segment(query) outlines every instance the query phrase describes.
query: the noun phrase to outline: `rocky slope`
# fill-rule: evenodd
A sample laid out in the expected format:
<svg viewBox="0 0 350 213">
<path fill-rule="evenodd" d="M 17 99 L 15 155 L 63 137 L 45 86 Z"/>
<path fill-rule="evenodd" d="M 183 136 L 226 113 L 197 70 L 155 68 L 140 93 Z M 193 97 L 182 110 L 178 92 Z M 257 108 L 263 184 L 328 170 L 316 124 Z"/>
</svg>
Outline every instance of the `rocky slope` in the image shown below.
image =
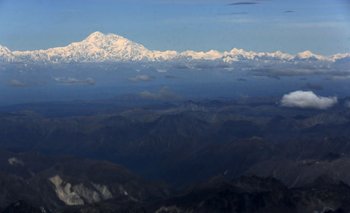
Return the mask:
<svg viewBox="0 0 350 213">
<path fill-rule="evenodd" d="M 124 205 L 138 205 L 147 201 L 160 199 L 166 197 L 168 193 L 167 189 L 159 185 L 149 183 L 134 175 L 125 169 L 117 165 L 111 163 L 71 158 L 60 158 L 46 157 L 36 154 L 16 154 L 2 151 L 0 161 L 1 166 L 0 183 L 1 185 L 0 208 L 7 212 L 16 211 L 10 209 L 27 209 L 27 211 L 37 212 L 38 208 L 42 212 L 57 212 L 62 211 L 66 208 L 70 209 L 79 206 L 94 205 L 105 201 L 112 202 L 116 205 L 121 202 Z"/>
</svg>

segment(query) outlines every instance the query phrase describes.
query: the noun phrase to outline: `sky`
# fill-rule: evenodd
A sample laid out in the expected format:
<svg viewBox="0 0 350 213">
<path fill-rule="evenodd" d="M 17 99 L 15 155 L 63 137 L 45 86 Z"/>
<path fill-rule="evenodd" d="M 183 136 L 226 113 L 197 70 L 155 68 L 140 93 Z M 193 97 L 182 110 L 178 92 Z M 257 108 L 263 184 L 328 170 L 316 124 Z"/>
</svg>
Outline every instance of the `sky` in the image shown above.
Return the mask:
<svg viewBox="0 0 350 213">
<path fill-rule="evenodd" d="M 249 1 L 221 0 L 25 0 L 0 0 L 0 44 L 14 50 L 23 50 L 44 49 L 59 46 L 64 46 L 74 41 L 80 41 L 93 32 L 98 31 L 117 34 L 142 44 L 151 50 L 173 50 L 182 51 L 190 49 L 195 51 L 213 49 L 221 51 L 239 48 L 256 51 L 274 51 L 279 50 L 293 54 L 306 50 L 326 55 L 338 53 L 350 52 L 350 0 L 253 0 Z"/>
</svg>

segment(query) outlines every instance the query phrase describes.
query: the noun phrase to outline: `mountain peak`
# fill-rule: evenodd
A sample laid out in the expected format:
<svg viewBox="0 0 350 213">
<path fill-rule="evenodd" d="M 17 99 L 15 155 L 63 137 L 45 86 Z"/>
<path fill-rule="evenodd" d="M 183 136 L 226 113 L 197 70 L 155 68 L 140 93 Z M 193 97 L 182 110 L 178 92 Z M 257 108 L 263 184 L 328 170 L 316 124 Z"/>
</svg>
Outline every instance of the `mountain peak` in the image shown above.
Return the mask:
<svg viewBox="0 0 350 213">
<path fill-rule="evenodd" d="M 104 38 L 106 35 L 101 32 L 97 31 L 92 33 L 84 40 L 94 40 Z"/>
<path fill-rule="evenodd" d="M 85 39 L 81 42 L 95 45 L 101 45 L 114 46 L 112 45 L 125 46 L 132 45 L 143 46 L 126 38 L 122 36 L 116 34 L 108 33 L 110 34 L 105 34 L 98 31 L 91 34 Z"/>
<path fill-rule="evenodd" d="M 307 50 L 302 52 L 301 52 L 297 54 L 297 57 L 301 59 L 311 59 L 322 60 L 326 60 L 326 58 L 324 56 L 320 55 L 314 53 L 309 50 Z"/>
<path fill-rule="evenodd" d="M 96 31 L 92 33 L 87 37 L 94 37 L 99 36 L 97 37 L 105 36 L 105 34 L 99 31 Z"/>
<path fill-rule="evenodd" d="M 10 52 L 10 51 L 7 47 L 0 45 L 0 52 Z"/>
<path fill-rule="evenodd" d="M 0 45 L 0 61 L 12 61 L 13 57 L 13 55 L 11 51 L 6 47 Z"/>
<path fill-rule="evenodd" d="M 300 58 L 309 58 L 315 55 L 314 54 L 314 53 L 309 50 L 307 50 L 302 52 L 301 52 L 297 54 Z"/>
<path fill-rule="evenodd" d="M 103 40 L 107 40 L 108 35 L 98 31 L 97 31 L 93 33 L 92 33 L 82 41 L 86 41 L 91 43 Z M 109 35 L 111 35 L 110 33 Z"/>
<path fill-rule="evenodd" d="M 120 40 L 121 41 L 127 42 L 131 42 L 131 41 L 121 36 L 114 34 L 108 33 L 110 34 L 105 34 L 101 32 L 97 31 L 93 33 L 91 33 L 86 39 L 82 40 L 89 43 L 108 42 L 112 42 Z"/>
</svg>

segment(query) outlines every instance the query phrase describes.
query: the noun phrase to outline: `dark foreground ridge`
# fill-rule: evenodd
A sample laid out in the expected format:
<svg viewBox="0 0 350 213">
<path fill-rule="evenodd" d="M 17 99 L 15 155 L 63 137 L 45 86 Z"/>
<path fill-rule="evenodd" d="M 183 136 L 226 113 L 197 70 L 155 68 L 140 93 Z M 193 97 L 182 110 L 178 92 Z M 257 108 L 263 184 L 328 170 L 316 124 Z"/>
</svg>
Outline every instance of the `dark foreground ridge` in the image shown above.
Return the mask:
<svg viewBox="0 0 350 213">
<path fill-rule="evenodd" d="M 221 101 L 151 102 L 146 104 L 118 105 L 118 101 L 91 103 L 55 103 L 35 104 L 6 107 L 0 108 L 0 212 L 56 212 L 60 213 L 159 212 L 223 212 L 260 213 L 299 212 L 303 213 L 350 212 L 349 202 L 350 198 L 350 112 L 346 106 L 342 105 L 326 110 L 312 110 L 281 107 L 272 100 Z M 344 103 L 348 100 L 338 100 Z"/>
<path fill-rule="evenodd" d="M 97 203 L 70 207 L 59 205 L 53 209 L 49 207 L 39 206 L 34 206 L 30 203 L 22 200 L 12 203 L 1 212 L 8 213 L 37 213 L 60 212 L 70 213 L 77 212 L 92 213 L 145 212 L 168 213 L 213 212 L 254 213 L 306 213 L 310 212 L 327 213 L 344 213 L 350 211 L 350 205 L 348 201 L 350 198 L 350 187 L 342 182 L 336 181 L 326 177 L 320 177 L 313 183 L 303 187 L 290 189 L 274 178 L 261 178 L 254 176 L 249 177 L 244 177 L 231 181 L 227 181 L 217 178 L 199 186 L 194 187 L 181 195 L 172 196 L 156 201 L 141 202 L 140 200 L 130 199 L 125 198 L 123 202 L 119 199 L 113 199 Z M 32 196 L 39 198 L 40 194 Z M 47 205 L 47 202 L 42 205 Z"/>
</svg>

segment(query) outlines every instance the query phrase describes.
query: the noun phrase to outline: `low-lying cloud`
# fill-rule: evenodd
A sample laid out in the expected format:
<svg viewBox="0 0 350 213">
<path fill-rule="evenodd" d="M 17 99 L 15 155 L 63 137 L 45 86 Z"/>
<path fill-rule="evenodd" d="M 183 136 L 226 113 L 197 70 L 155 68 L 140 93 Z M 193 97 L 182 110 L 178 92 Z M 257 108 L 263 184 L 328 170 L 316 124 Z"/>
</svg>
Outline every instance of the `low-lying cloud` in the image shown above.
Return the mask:
<svg viewBox="0 0 350 213">
<path fill-rule="evenodd" d="M 290 93 L 283 96 L 281 101 L 281 105 L 285 107 L 307 108 L 316 109 L 327 109 L 335 105 L 338 101 L 337 97 L 324 97 L 316 95 L 314 92 L 310 91 L 296 91 Z"/>
<path fill-rule="evenodd" d="M 96 82 L 93 78 L 79 79 L 71 77 L 55 77 L 54 80 L 59 83 L 71 85 L 77 85 L 75 84 L 86 85 L 94 85 Z"/>
<path fill-rule="evenodd" d="M 139 94 L 140 96 L 141 97 L 145 99 L 156 100 L 176 100 L 180 98 L 178 95 L 172 92 L 166 87 L 163 87 L 158 90 L 160 91 L 152 92 L 148 91 L 144 91 Z"/>
<path fill-rule="evenodd" d="M 259 3 L 255 1 L 239 1 L 241 2 L 236 2 L 228 4 L 231 6 L 235 6 L 246 5 L 254 5 Z"/>
<path fill-rule="evenodd" d="M 285 10 L 284 13 L 293 13 L 297 11 L 291 10 Z"/>
<path fill-rule="evenodd" d="M 12 79 L 14 80 L 9 81 L 9 85 L 13 87 L 26 87 L 29 86 L 25 83 L 19 80 L 15 79 Z"/>
<path fill-rule="evenodd" d="M 152 76 L 146 75 L 137 75 L 137 76 L 129 78 L 129 80 L 136 82 L 145 81 L 150 81 L 154 79 Z"/>
<path fill-rule="evenodd" d="M 350 80 L 350 75 L 346 74 L 345 75 L 341 76 L 343 75 L 339 75 L 333 76 L 330 78 L 333 80 Z"/>
</svg>

